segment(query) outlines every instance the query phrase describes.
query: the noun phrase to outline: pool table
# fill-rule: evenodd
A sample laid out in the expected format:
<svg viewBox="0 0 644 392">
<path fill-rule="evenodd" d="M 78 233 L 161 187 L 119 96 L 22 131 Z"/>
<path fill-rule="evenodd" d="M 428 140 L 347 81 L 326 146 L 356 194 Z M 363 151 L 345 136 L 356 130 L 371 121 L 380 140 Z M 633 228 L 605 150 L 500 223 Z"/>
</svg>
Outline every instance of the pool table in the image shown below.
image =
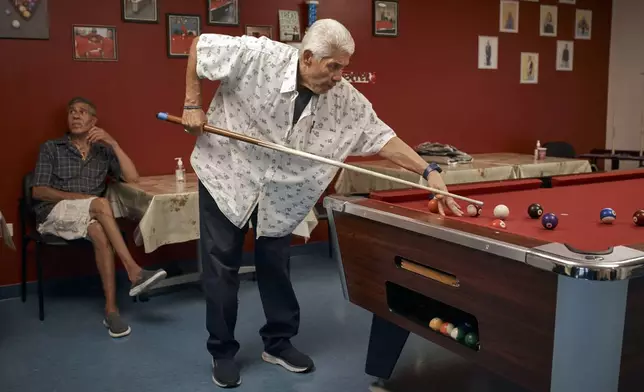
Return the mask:
<svg viewBox="0 0 644 392">
<path fill-rule="evenodd" d="M 368 195 L 331 195 L 324 199 L 331 229 L 331 238 L 345 296 L 352 303 L 373 313 L 365 372 L 381 379 L 389 379 L 410 331 L 514 382 L 527 391 L 587 392 L 642 391 L 644 380 L 640 375 L 644 368 L 644 228 L 635 225 L 631 217 L 635 211 L 644 208 L 644 169 L 611 173 L 597 173 L 553 178 L 546 188 L 540 180 L 518 180 L 451 186 L 450 192 L 485 202 L 480 217 L 441 216 L 428 211 L 429 192 L 417 189 L 375 192 Z M 558 226 L 553 230 L 544 229 L 540 220 L 528 217 L 528 205 L 540 203 L 545 211 L 558 215 Z M 510 210 L 505 229 L 492 227 L 493 208 L 504 203 Z M 612 207 L 618 216 L 612 224 L 600 223 L 599 212 L 604 207 Z M 470 340 L 437 328 L 443 322 L 471 333 Z"/>
</svg>

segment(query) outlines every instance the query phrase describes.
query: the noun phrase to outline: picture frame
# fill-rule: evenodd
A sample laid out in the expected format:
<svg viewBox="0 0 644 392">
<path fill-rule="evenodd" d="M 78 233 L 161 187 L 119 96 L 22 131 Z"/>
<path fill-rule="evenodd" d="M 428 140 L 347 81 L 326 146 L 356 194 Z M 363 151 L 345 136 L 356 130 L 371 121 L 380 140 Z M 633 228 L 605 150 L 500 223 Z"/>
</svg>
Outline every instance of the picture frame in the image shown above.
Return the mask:
<svg viewBox="0 0 644 392">
<path fill-rule="evenodd" d="M 0 39 L 46 40 L 50 38 L 50 28 L 48 0 L 41 0 L 37 2 L 30 2 L 23 0 L 14 0 L 9 2 L 5 1 L 3 7 L 0 7 Z"/>
<path fill-rule="evenodd" d="M 192 14 L 183 14 L 167 13 L 166 18 L 167 57 L 172 58 L 185 58 L 189 57 L 189 52 L 193 39 L 201 34 L 201 20 L 200 15 Z"/>
<path fill-rule="evenodd" d="M 300 42 L 302 38 L 300 27 L 300 23 L 299 12 L 294 10 L 278 10 L 279 29 L 280 35 L 279 41 L 284 42 Z"/>
<path fill-rule="evenodd" d="M 239 26 L 240 22 L 239 17 L 239 0 L 206 0 L 207 10 L 206 8 L 207 22 L 208 25 L 233 26 Z"/>
<path fill-rule="evenodd" d="M 273 38 L 273 26 L 269 25 L 245 25 L 245 35 L 252 36 L 259 38 L 264 36 L 272 40 Z"/>
<path fill-rule="evenodd" d="M 500 32 L 513 33 L 519 33 L 519 2 L 515 0 L 500 0 L 499 30 Z"/>
<path fill-rule="evenodd" d="M 575 19 L 575 39 L 586 40 L 590 40 L 592 31 L 592 10 L 577 9 Z"/>
<path fill-rule="evenodd" d="M 76 61 L 92 61 L 113 62 L 118 61 L 118 36 L 116 26 L 92 25 L 72 25 L 72 47 L 73 59 Z"/>
<path fill-rule="evenodd" d="M 558 10 L 557 6 L 549 5 L 540 5 L 540 36 L 555 37 L 557 36 L 558 26 Z"/>
<path fill-rule="evenodd" d="M 498 37 L 494 36 L 478 36 L 478 69 L 498 69 Z"/>
<path fill-rule="evenodd" d="M 399 5 L 397 0 L 373 0 L 373 35 L 379 37 L 397 37 L 399 34 L 399 25 L 398 21 L 399 9 Z"/>
<path fill-rule="evenodd" d="M 520 84 L 538 84 L 539 74 L 539 53 L 533 53 L 521 52 L 521 63 Z"/>
<path fill-rule="evenodd" d="M 158 0 L 121 0 L 122 20 L 127 23 L 144 23 L 159 24 L 159 13 Z"/>
<path fill-rule="evenodd" d="M 574 53 L 574 41 L 568 41 L 558 40 L 557 42 L 556 71 L 573 71 Z"/>
</svg>

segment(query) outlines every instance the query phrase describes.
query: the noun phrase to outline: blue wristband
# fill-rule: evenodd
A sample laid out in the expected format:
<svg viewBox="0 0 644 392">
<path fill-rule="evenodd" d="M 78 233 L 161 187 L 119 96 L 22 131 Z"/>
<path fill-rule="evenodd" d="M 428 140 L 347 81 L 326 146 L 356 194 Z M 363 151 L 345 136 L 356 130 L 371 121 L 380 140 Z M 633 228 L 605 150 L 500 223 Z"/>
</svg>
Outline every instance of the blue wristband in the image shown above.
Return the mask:
<svg viewBox="0 0 644 392">
<path fill-rule="evenodd" d="M 423 179 L 424 177 L 427 181 L 429 175 L 432 171 L 436 171 L 441 174 L 442 170 L 438 164 L 434 163 L 430 163 L 425 170 L 423 174 Z"/>
</svg>

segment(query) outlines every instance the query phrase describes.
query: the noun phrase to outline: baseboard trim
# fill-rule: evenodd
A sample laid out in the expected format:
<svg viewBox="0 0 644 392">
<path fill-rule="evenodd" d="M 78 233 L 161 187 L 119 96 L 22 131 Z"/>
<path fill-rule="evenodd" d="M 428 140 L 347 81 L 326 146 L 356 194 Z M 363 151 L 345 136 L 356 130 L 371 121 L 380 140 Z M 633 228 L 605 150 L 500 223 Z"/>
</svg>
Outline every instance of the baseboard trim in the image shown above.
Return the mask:
<svg viewBox="0 0 644 392">
<path fill-rule="evenodd" d="M 100 280 L 98 280 L 98 274 L 88 275 L 83 276 L 51 279 L 46 281 L 46 286 L 67 287 L 81 288 L 86 287 L 95 287 L 98 281 L 100 288 Z M 329 244 L 326 242 L 314 242 L 292 246 L 291 251 L 291 257 L 297 257 L 317 255 L 328 256 L 328 250 Z M 0 286 L 0 300 L 19 298 L 21 294 L 20 282 L 12 285 Z M 251 250 L 250 252 L 244 252 L 242 266 L 252 266 L 254 263 L 254 255 Z M 180 265 L 183 267 L 192 267 L 196 266 L 196 260 L 175 260 L 168 264 Z M 26 286 L 28 297 L 37 294 L 37 281 L 29 281 Z M 127 284 L 128 280 L 124 270 L 118 270 L 116 275 L 117 287 L 122 283 Z M 147 266 L 153 268 L 167 267 L 165 266 Z"/>
</svg>

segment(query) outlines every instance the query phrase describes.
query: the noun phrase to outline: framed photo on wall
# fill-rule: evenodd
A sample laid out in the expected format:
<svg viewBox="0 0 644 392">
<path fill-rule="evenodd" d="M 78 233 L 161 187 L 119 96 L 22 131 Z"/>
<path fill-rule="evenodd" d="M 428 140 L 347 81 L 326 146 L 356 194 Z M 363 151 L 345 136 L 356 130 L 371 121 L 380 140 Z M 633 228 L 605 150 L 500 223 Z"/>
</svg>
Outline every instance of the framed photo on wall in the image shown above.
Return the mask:
<svg viewBox="0 0 644 392">
<path fill-rule="evenodd" d="M 591 39 L 592 23 L 592 11 L 590 10 L 576 9 L 575 26 L 575 39 L 584 39 L 589 40 Z"/>
<path fill-rule="evenodd" d="M 545 5 L 541 5 L 540 10 L 540 36 L 544 36 L 557 37 L 558 12 L 557 6 Z"/>
<path fill-rule="evenodd" d="M 521 53 L 521 75 L 520 84 L 538 84 L 539 67 L 539 53 Z"/>
<path fill-rule="evenodd" d="M 158 0 L 121 0 L 122 18 L 124 22 L 143 23 L 158 23 Z"/>
<path fill-rule="evenodd" d="M 573 71 L 574 47 L 574 41 L 557 41 L 557 56 L 556 71 Z"/>
<path fill-rule="evenodd" d="M 118 53 L 117 34 L 115 26 L 87 25 L 72 25 L 73 59 L 79 61 L 118 61 Z"/>
<path fill-rule="evenodd" d="M 0 17 L 0 38 L 11 39 L 36 39 L 45 40 L 49 39 L 49 27 L 48 0 L 31 1 L 25 0 L 12 0 L 10 1 L 4 1 L 3 5 L 0 9 L 2 14 Z"/>
<path fill-rule="evenodd" d="M 249 36 L 253 36 L 257 38 L 264 37 L 271 39 L 273 38 L 273 27 L 269 25 L 247 25 L 245 28 L 245 34 Z"/>
<path fill-rule="evenodd" d="M 374 36 L 391 37 L 397 37 L 399 32 L 398 27 L 398 1 L 389 1 L 373 0 L 373 32 Z"/>
<path fill-rule="evenodd" d="M 510 0 L 501 0 L 500 5 L 500 27 L 499 25 L 500 32 L 517 33 L 519 32 L 519 2 Z"/>
<path fill-rule="evenodd" d="M 201 34 L 200 15 L 184 14 L 166 14 L 167 24 L 167 55 L 171 58 L 181 58 L 188 57 L 191 45 L 194 38 Z"/>
<path fill-rule="evenodd" d="M 214 25 L 239 26 L 239 0 L 207 0 L 207 24 Z"/>
<path fill-rule="evenodd" d="M 478 69 L 498 69 L 498 37 L 490 36 L 479 36 L 478 51 Z"/>
</svg>

